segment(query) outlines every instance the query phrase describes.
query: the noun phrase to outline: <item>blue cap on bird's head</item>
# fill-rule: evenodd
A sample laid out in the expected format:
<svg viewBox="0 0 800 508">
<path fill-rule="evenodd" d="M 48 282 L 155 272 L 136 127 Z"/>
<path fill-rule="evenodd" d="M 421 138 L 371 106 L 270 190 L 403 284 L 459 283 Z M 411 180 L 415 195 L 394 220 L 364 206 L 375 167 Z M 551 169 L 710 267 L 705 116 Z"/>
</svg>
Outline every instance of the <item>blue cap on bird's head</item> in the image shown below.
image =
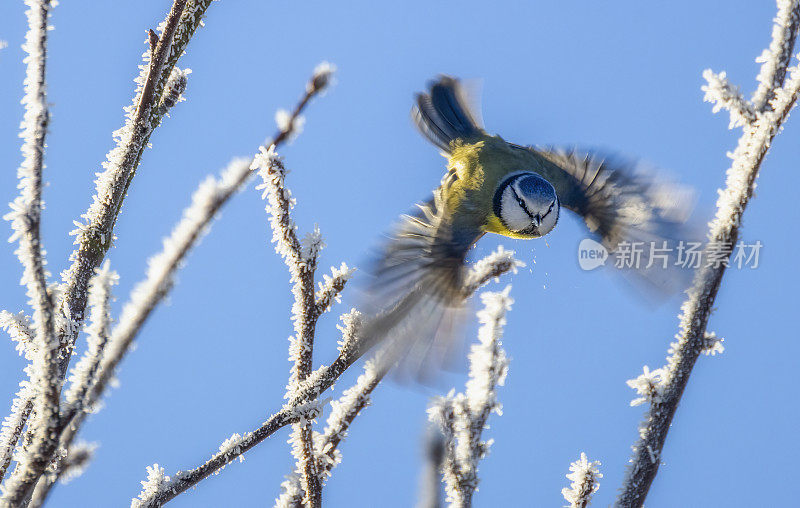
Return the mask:
<svg viewBox="0 0 800 508">
<path fill-rule="evenodd" d="M 522 172 L 510 176 L 501 182 L 496 191 L 493 200 L 493 211 L 503 225 L 518 237 L 536 238 L 546 235 L 554 228 L 558 220 L 560 205 L 554 188 L 552 184 L 537 174 L 530 172 Z"/>
</svg>

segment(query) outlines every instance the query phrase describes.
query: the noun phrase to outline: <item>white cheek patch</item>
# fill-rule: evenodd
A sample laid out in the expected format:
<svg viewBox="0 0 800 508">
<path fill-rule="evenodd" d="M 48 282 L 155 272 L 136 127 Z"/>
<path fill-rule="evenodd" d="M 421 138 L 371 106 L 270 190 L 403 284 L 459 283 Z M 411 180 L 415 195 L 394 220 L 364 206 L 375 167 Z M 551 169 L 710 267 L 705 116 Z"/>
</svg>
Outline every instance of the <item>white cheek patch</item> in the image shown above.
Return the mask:
<svg viewBox="0 0 800 508">
<path fill-rule="evenodd" d="M 508 185 L 503 192 L 501 200 L 501 218 L 506 227 L 513 231 L 520 231 L 528 228 L 531 224 L 531 220 L 529 216 L 519 204 L 515 195 L 511 185 Z"/>
</svg>

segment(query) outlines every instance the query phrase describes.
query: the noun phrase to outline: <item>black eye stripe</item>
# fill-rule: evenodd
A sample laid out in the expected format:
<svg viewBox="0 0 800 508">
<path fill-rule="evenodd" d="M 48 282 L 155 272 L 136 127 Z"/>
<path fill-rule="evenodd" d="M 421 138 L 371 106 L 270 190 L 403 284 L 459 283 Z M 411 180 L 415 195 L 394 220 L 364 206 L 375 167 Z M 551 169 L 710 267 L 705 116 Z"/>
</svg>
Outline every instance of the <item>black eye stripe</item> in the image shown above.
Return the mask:
<svg viewBox="0 0 800 508">
<path fill-rule="evenodd" d="M 535 217 L 527 207 L 526 203 L 524 201 L 518 194 L 516 190 L 512 185 L 510 190 L 514 193 L 513 194 L 517 200 L 518 203 L 525 212 L 529 217 L 532 221 Z"/>
</svg>

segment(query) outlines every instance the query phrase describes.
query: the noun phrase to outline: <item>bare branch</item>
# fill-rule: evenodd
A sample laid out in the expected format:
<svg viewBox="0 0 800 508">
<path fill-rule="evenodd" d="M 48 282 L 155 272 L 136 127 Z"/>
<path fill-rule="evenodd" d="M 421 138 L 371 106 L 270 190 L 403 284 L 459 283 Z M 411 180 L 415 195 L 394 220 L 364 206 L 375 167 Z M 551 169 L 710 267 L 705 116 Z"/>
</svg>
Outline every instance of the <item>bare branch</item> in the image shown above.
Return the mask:
<svg viewBox="0 0 800 508">
<path fill-rule="evenodd" d="M 617 501 L 619 507 L 641 507 L 660 465 L 663 446 L 677 407 L 698 356 L 709 349 L 709 341 L 706 329 L 709 317 L 727 265 L 727 257 L 725 263 L 705 265 L 697 272 L 687 300 L 683 304 L 677 341 L 671 344 L 666 366 L 658 370 L 662 379 L 654 386 L 658 396 L 653 398 L 648 412 L 640 428 L 640 439 L 634 447 L 634 454 Z M 759 114 L 755 122 L 745 129 L 732 156 L 732 163 L 727 172 L 726 187 L 719 195 L 716 217 L 710 225 L 708 245 L 735 245 L 738 238 L 742 215 L 752 195 L 761 164 L 773 140 L 795 103 L 800 89 L 800 69 L 793 67 L 787 84 L 779 83 L 780 88 L 776 89 L 769 109 Z M 796 2 L 789 2 L 796 7 Z"/>
</svg>

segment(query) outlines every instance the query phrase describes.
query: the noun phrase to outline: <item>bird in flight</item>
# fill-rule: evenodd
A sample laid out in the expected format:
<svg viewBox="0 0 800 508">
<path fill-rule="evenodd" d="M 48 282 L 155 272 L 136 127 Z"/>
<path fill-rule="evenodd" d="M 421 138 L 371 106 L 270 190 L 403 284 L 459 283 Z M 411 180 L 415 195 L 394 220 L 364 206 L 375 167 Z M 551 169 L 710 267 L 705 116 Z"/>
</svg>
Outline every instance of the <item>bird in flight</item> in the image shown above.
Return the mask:
<svg viewBox="0 0 800 508">
<path fill-rule="evenodd" d="M 581 217 L 591 233 L 611 253 L 623 242 L 646 242 L 679 237 L 690 207 L 686 188 L 667 182 L 654 173 L 643 172 L 635 163 L 606 153 L 566 148 L 521 146 L 485 132 L 462 84 L 454 77 L 442 76 L 430 84 L 427 93 L 418 93 L 411 115 L 418 130 L 448 158 L 447 171 L 431 199 L 419 205 L 415 213 L 403 216 L 374 264 L 367 292 L 367 317 L 362 338 L 367 348 L 391 335 L 397 351 L 414 370 L 422 371 L 443 357 L 464 308 L 463 289 L 468 252 L 487 232 L 517 239 L 536 239 L 553 232 L 563 208 Z M 643 269 L 638 275 L 649 276 Z"/>
</svg>

